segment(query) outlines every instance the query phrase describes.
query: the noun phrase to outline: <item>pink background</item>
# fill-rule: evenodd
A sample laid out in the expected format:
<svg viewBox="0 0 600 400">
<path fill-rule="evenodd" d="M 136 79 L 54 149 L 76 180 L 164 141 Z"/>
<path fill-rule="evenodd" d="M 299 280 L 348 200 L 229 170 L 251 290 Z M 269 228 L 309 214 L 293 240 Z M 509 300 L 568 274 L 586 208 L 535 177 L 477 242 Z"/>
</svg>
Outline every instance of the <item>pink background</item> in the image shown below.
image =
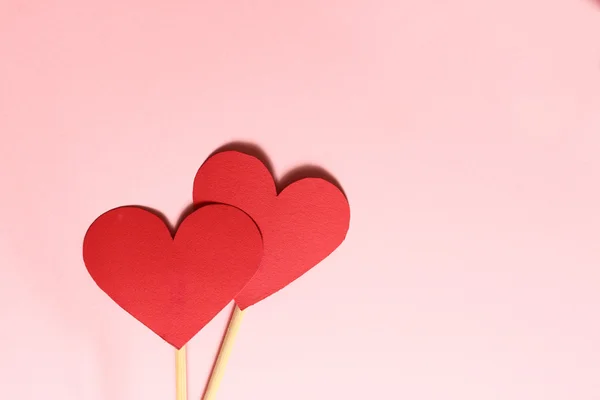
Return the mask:
<svg viewBox="0 0 600 400">
<path fill-rule="evenodd" d="M 253 141 L 269 153 L 278 176 L 302 163 L 317 163 L 336 175 L 346 190 L 354 213 L 348 239 L 329 259 L 284 291 L 247 311 L 218 399 L 445 399 L 600 399 L 600 44 L 600 6 L 591 0 L 330 1 L 20 1 L 0 1 L 0 269 L 0 399 L 161 400 L 174 398 L 174 356 L 172 348 L 112 303 L 94 284 L 81 261 L 81 244 L 87 226 L 103 211 L 124 204 L 142 204 L 162 210 L 173 222 L 191 200 L 192 179 L 198 167 L 214 148 L 233 140 Z M 226 309 L 189 343 L 189 398 L 199 400 L 230 310 Z"/>
</svg>

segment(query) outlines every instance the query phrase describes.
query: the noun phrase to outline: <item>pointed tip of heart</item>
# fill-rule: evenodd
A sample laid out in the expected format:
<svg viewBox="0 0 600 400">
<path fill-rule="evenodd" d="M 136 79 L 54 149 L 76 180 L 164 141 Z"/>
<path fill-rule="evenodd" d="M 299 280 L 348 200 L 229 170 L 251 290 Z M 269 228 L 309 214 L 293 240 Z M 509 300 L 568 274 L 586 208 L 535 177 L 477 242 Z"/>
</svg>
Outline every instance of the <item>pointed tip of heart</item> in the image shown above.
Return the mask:
<svg viewBox="0 0 600 400">
<path fill-rule="evenodd" d="M 167 343 L 177 350 L 181 350 L 191 339 L 191 338 L 184 340 L 174 339 L 176 340 L 171 340 L 162 335 L 159 335 L 161 339 L 162 339 Z"/>
</svg>

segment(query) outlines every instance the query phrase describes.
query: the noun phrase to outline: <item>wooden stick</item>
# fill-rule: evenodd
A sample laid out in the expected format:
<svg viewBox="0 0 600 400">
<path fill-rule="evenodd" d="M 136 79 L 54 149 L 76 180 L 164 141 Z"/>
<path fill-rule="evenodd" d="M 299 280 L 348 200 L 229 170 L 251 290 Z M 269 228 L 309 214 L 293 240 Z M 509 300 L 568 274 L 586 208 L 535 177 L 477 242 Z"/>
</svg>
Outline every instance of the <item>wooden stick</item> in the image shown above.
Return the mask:
<svg viewBox="0 0 600 400">
<path fill-rule="evenodd" d="M 235 304 L 224 338 L 220 347 L 218 355 L 206 388 L 204 393 L 203 400 L 214 400 L 221 381 L 238 331 L 240 326 L 244 311 L 243 311 Z"/>
<path fill-rule="evenodd" d="M 187 373 L 186 350 L 185 346 L 178 350 L 176 348 L 176 400 L 187 400 Z"/>
</svg>

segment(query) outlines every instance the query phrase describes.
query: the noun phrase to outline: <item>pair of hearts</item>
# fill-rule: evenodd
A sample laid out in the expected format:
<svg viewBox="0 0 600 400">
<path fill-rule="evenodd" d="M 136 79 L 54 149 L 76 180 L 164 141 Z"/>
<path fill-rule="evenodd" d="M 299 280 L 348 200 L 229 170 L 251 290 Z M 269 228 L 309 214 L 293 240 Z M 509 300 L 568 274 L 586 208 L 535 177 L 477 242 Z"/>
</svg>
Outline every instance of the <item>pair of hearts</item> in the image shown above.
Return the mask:
<svg viewBox="0 0 600 400">
<path fill-rule="evenodd" d="M 222 309 L 233 299 L 242 310 L 278 291 L 302 275 L 325 258 L 339 246 L 344 239 L 349 226 L 350 213 L 347 199 L 335 185 L 321 178 L 304 178 L 291 184 L 278 194 L 275 183 L 268 169 L 255 157 L 235 151 L 225 151 L 211 156 L 200 168 L 195 177 L 193 192 L 194 204 L 203 205 L 185 218 L 173 238 L 163 219 L 140 207 L 122 207 L 111 210 L 97 218 L 89 228 L 84 239 L 83 256 L 88 271 L 99 287 L 124 309 L 174 347 L 181 348 Z"/>
</svg>

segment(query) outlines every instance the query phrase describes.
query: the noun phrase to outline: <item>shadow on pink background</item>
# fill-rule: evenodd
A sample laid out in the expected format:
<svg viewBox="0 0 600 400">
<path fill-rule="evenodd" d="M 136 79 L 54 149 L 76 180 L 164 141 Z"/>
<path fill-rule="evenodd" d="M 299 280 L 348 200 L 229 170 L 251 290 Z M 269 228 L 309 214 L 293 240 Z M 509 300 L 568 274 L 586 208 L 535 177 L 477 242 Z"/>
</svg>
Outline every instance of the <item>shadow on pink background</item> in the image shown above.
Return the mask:
<svg viewBox="0 0 600 400">
<path fill-rule="evenodd" d="M 102 212 L 122 204 L 143 204 L 161 211 L 173 223 L 191 201 L 193 174 L 211 152 L 232 140 L 256 143 L 270 156 L 275 176 L 305 164 L 322 166 L 341 182 L 352 206 L 352 225 L 346 242 L 326 261 L 282 292 L 247 311 L 218 399 L 498 399 L 592 400 L 600 397 L 599 249 L 600 227 L 600 78 L 599 61 L 600 13 L 591 1 L 417 2 L 379 1 L 306 1 L 293 5 L 267 1 L 223 3 L 211 2 L 16 2 L 0 3 L 0 321 L 0 399 L 174 399 L 174 352 L 169 346 L 111 302 L 90 279 L 81 260 L 81 244 L 88 225 Z M 199 400 L 230 310 L 226 309 L 188 344 L 189 398 Z"/>
</svg>

